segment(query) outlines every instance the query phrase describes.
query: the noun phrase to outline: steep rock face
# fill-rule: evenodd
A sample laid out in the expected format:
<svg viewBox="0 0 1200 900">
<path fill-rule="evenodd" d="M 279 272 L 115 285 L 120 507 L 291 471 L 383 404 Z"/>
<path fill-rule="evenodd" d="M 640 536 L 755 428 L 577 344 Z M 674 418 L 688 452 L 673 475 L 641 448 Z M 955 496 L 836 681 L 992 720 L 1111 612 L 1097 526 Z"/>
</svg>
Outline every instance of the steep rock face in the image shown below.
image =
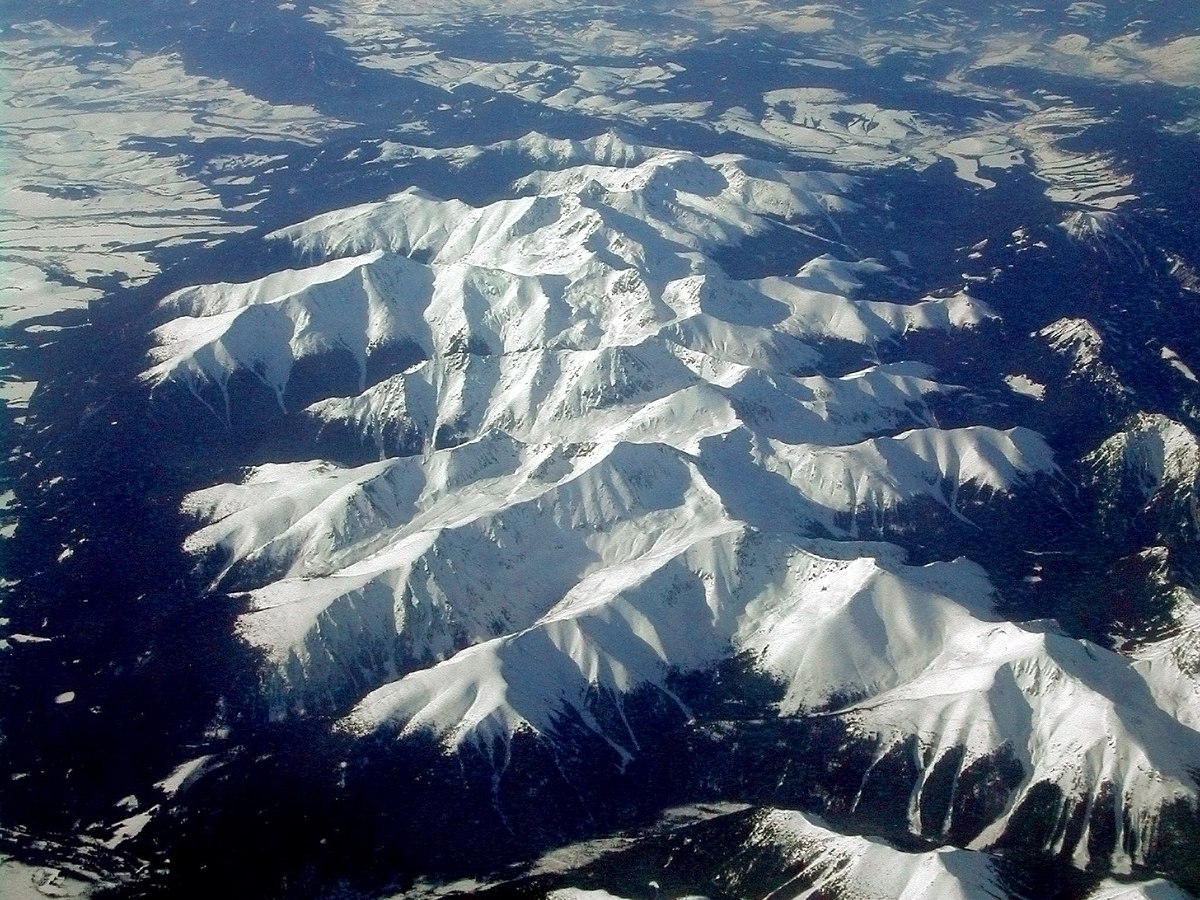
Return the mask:
<svg viewBox="0 0 1200 900">
<path fill-rule="evenodd" d="M 1036 332 L 1034 337 L 1041 340 L 1062 362 L 1067 386 L 1080 385 L 1090 389 L 1098 400 L 1115 413 L 1128 408 L 1130 401 L 1128 389 L 1105 355 L 1105 339 L 1092 323 L 1083 318 L 1065 318 L 1056 321 Z"/>
<path fill-rule="evenodd" d="M 1095 493 L 1097 514 L 1103 534 L 1121 557 L 1115 568 L 1123 589 L 1113 600 L 1122 604 L 1119 637 L 1133 648 L 1139 669 L 1145 672 L 1163 707 L 1194 729 L 1200 722 L 1200 659 L 1195 648 L 1200 619 L 1200 588 L 1197 549 L 1200 544 L 1200 443 L 1189 428 L 1160 414 L 1138 414 L 1085 458 L 1089 489 Z"/>
<path fill-rule="evenodd" d="M 1160 414 L 1138 414 L 1130 419 L 1123 430 L 1113 435 L 1084 460 L 1089 469 L 1090 485 L 1100 493 L 1099 510 L 1105 530 L 1117 540 L 1128 539 L 1136 535 L 1161 536 L 1158 541 L 1179 545 L 1193 543 L 1200 538 L 1200 443 L 1187 427 Z"/>
<path fill-rule="evenodd" d="M 1185 426 L 1160 414 L 1139 414 L 1130 418 L 1121 429 L 1084 458 L 1086 486 L 1093 496 L 1098 529 L 1118 562 L 1114 564 L 1128 593 L 1116 599 L 1129 604 L 1124 617 L 1131 628 L 1140 620 L 1141 630 L 1128 633 L 1134 640 L 1168 636 L 1176 630 L 1188 631 L 1187 623 L 1195 618 L 1195 593 L 1200 573 L 1200 514 L 1197 497 L 1200 486 L 1200 447 L 1194 434 Z"/>
</svg>

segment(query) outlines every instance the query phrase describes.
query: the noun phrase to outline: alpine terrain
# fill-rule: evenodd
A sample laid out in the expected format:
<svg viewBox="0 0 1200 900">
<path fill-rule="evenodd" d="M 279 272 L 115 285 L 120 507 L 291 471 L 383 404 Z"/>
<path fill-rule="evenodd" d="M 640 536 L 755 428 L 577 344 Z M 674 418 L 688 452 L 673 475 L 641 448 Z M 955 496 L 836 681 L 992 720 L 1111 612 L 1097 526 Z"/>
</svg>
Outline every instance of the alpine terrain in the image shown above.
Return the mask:
<svg viewBox="0 0 1200 900">
<path fill-rule="evenodd" d="M 322 1 L 288 3 L 64 2 L 3 6 L 8 148 L 16 161 L 6 191 L 4 599 L 0 603 L 0 894 L 16 896 L 324 898 L 1062 898 L 1173 900 L 1200 892 L 1200 12 L 1184 0 L 966 4 L 923 2 L 610 4 Z"/>
</svg>

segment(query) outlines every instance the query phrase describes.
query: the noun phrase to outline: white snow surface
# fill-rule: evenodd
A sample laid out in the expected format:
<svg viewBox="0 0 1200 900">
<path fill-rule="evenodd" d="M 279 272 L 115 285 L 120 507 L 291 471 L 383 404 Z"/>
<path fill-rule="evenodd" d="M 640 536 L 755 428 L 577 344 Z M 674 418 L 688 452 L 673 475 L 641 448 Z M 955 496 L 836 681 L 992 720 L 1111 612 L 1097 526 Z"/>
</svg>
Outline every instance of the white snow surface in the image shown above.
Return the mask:
<svg viewBox="0 0 1200 900">
<path fill-rule="evenodd" d="M 0 854 L 0 894 L 7 900 L 44 900 L 48 898 L 86 898 L 97 892 L 98 885 L 73 877 L 57 867 L 31 865 Z"/>
<path fill-rule="evenodd" d="M 1039 633 L 998 619 L 990 608 L 988 582 L 982 570 L 964 561 L 905 567 L 884 547 L 840 543 L 799 546 L 745 529 L 708 536 L 679 551 L 650 555 L 583 580 L 532 627 L 472 647 L 440 665 L 413 673 L 368 695 L 344 721 L 348 732 L 433 732 L 456 746 L 469 741 L 486 748 L 522 729 L 550 735 L 568 709 L 627 758 L 637 753 L 637 733 L 604 731 L 592 717 L 586 699 L 598 688 L 619 699 L 639 688 L 657 689 L 669 699 L 668 671 L 713 664 L 734 650 L 751 651 L 762 667 L 788 684 L 779 712 L 790 714 L 852 701 L 846 712 L 864 733 L 880 735 L 886 746 L 914 733 L 935 759 L 954 747 L 966 747 L 968 760 L 1008 745 L 1027 771 L 1020 793 L 1042 780 L 1059 785 L 1067 797 L 1087 798 L 1110 782 L 1140 828 L 1148 826 L 1159 803 L 1195 791 L 1188 771 L 1200 750 L 1200 736 L 1158 708 L 1147 685 L 1124 657 L 1051 631 Z M 985 832 L 980 847 L 999 835 Z"/>
<path fill-rule="evenodd" d="M 348 666 L 389 635 L 402 635 L 417 658 L 441 659 L 464 645 L 528 626 L 590 577 L 611 588 L 631 561 L 644 567 L 648 554 L 672 553 L 705 535 L 744 527 L 729 507 L 763 522 L 819 523 L 824 530 L 841 530 L 835 514 L 897 517 L 914 494 L 928 496 L 956 516 L 955 499 L 964 486 L 1002 491 L 1016 489 L 1028 475 L 1055 470 L 1047 448 L 1033 432 L 974 429 L 946 432 L 923 429 L 847 447 L 786 444 L 765 438 L 759 445 L 763 476 L 778 475 L 791 490 L 767 504 L 732 493 L 738 486 L 706 473 L 751 463 L 753 451 L 735 435 L 705 442 L 698 458 L 687 450 L 652 441 L 528 446 L 501 432 L 490 432 L 459 447 L 347 469 L 322 462 L 261 466 L 238 485 L 218 486 L 189 496 L 188 510 L 210 522 L 188 539 L 187 549 L 224 559 L 216 579 L 235 567 L 268 566 L 284 578 L 255 588 L 242 626 L 247 637 L 268 650 L 283 674 L 299 663 L 305 679 L 319 678 L 320 662 Z"/>
<path fill-rule="evenodd" d="M 1036 432 L 1021 428 L 1004 431 L 975 426 L 959 429 L 924 428 L 844 446 L 788 445 L 773 441 L 771 455 L 763 461 L 767 470 L 779 473 L 814 502 L 834 512 L 873 515 L 892 510 L 916 498 L 928 497 L 956 512 L 960 492 L 964 487 L 995 492 L 1011 491 L 1032 474 L 1052 474 L 1058 472 L 1050 449 Z"/>
<path fill-rule="evenodd" d="M 1024 395 L 1039 401 L 1045 397 L 1046 385 L 1035 381 L 1027 375 L 1023 374 L 1005 376 L 1004 380 L 1010 389 L 1016 393 Z"/>
<path fill-rule="evenodd" d="M 1150 687 L 1159 706 L 1189 728 L 1200 731 L 1200 656 L 1200 597 L 1180 586 L 1174 591 L 1176 600 L 1173 616 L 1175 627 L 1174 633 L 1162 640 L 1137 648 L 1133 653 L 1135 660 L 1134 666 Z"/>
</svg>

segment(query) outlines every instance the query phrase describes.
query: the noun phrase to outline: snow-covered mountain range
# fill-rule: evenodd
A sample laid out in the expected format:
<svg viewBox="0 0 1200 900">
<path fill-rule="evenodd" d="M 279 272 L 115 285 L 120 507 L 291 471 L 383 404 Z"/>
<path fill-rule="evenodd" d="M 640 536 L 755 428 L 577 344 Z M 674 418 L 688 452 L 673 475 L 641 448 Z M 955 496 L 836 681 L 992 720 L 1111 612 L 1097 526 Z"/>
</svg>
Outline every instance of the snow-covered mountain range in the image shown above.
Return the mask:
<svg viewBox="0 0 1200 900">
<path fill-rule="evenodd" d="M 1200 348 L 1193 322 L 1200 233 L 1187 213 L 1196 182 L 1195 17 L 1186 4 L 1075 4 L 1058 13 L 1006 4 L 972 19 L 933 4 L 653 3 L 641 12 L 517 2 L 493 12 L 467 0 L 433 15 L 419 4 L 329 1 L 250 10 L 178 10 L 180 25 L 141 11 L 85 24 L 67 8 L 3 34 L 23 99 L 80 95 L 75 134 L 102 133 L 125 106 L 85 111 L 149 84 L 138 136 L 89 142 L 140 171 L 139 180 L 34 175 L 24 154 L 16 194 L 46 198 L 25 212 L 28 228 L 74 210 L 96 216 L 73 264 L 60 259 L 61 232 L 22 258 L 19 281 L 61 280 L 66 314 L 44 305 L 5 336 L 30 361 L 9 380 L 22 399 L 8 469 L 11 562 L 0 607 L 0 666 L 13 688 L 0 710 L 0 886 L 86 894 L 97 883 L 122 896 L 207 896 L 229 884 L 250 897 L 862 897 L 1173 898 L 1200 890 Z M 193 212 L 143 220 L 160 244 L 119 243 L 108 215 L 144 187 Z M 278 72 L 259 66 L 280 43 Z"/>
<path fill-rule="evenodd" d="M 867 751 L 859 779 L 898 756 L 912 773 L 891 828 L 978 849 L 1012 844 L 1051 853 L 1082 868 L 1130 872 L 1154 854 L 1163 816 L 1197 803 L 1197 684 L 1182 665 L 1165 686 L 1155 670 L 1047 624 L 1006 622 L 987 571 L 943 546 L 944 562 L 911 565 L 898 545 L 916 531 L 978 529 L 977 515 L 1021 517 L 1036 498 L 1069 488 L 1046 438 L 1027 427 L 941 426 L 931 400 L 965 393 L 905 350 L 930 333 L 952 342 L 999 318 L 968 291 L 880 300 L 867 288 L 899 264 L 817 255 L 792 274 L 734 280 L 713 257 L 776 226 L 834 235 L 854 210 L 854 179 L 782 169 L 736 156 L 709 157 L 623 145 L 612 137 L 555 155 L 556 167 L 519 178 L 509 196 L 479 208 L 412 190 L 276 232 L 311 264 L 246 283 L 190 287 L 164 298 L 144 379 L 168 416 L 184 397 L 207 410 L 211 427 L 236 429 L 238 405 L 263 392 L 334 458 L 266 464 L 185 499 L 197 527 L 185 545 L 212 586 L 245 598 L 238 630 L 262 655 L 262 705 L 271 719 L 334 715 L 351 741 L 436 739 L 447 754 L 480 753 L 502 780 L 530 739 L 559 756 L 565 781 L 594 779 L 593 743 L 613 755 L 616 775 L 636 762 L 655 720 L 638 711 L 648 691 L 685 720 L 697 716 L 674 682 L 740 659 L 778 685 L 779 697 L 761 712 L 787 721 L 822 714 Z M 1170 485 L 1194 502 L 1195 440 L 1181 424 L 1148 420 L 1096 449 L 1093 478 L 1108 491 L 1138 491 L 1147 505 Z M 1070 377 L 1119 380 L 1101 361 L 1102 341 L 1087 321 L 1061 321 L 1036 335 L 1071 362 Z M 982 769 L 991 780 L 982 815 L 968 825 L 958 786 Z M 302 365 L 352 376 L 302 397 L 291 386 Z"/>
</svg>

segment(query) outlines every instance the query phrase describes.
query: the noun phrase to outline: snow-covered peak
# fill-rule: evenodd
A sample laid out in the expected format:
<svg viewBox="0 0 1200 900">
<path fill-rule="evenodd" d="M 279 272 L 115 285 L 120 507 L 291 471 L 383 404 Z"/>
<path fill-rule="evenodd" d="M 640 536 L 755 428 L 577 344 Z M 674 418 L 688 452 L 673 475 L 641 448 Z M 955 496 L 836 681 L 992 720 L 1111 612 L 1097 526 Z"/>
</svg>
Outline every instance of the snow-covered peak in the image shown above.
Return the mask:
<svg viewBox="0 0 1200 900">
<path fill-rule="evenodd" d="M 1112 210 L 1084 209 L 1070 212 L 1062 221 L 1061 227 L 1071 238 L 1087 245 L 1110 258 L 1120 257 L 1140 263 L 1145 255 L 1133 237 L 1126 230 L 1126 224 L 1122 213 Z"/>
<path fill-rule="evenodd" d="M 819 818 L 791 810 L 771 809 L 759 814 L 747 843 L 750 848 L 770 850 L 781 854 L 788 863 L 801 866 L 807 880 L 816 888 L 832 895 L 901 898 L 937 897 L 947 900 L 973 900 L 980 897 L 1003 895 L 1003 881 L 994 864 L 985 854 L 947 848 L 928 853 L 905 853 L 880 840 L 859 836 L 838 834 Z"/>
<path fill-rule="evenodd" d="M 427 253 L 440 262 L 466 261 L 501 268 L 515 256 L 531 255 L 545 265 L 557 259 L 556 269 L 573 268 L 574 247 L 622 214 L 636 219 L 624 223 L 634 241 L 642 229 L 691 249 L 732 242 L 763 227 L 762 216 L 809 219 L 847 206 L 842 197 L 854 182 L 852 178 L 830 174 L 789 172 L 737 156 L 703 157 L 680 151 L 662 151 L 645 155 L 622 152 L 612 162 L 636 161 L 636 165 L 607 165 L 596 162 L 538 172 L 519 180 L 513 190 L 522 195 L 477 209 L 457 201 L 442 201 L 414 188 L 382 201 L 329 213 L 276 232 L 275 237 L 293 243 L 304 252 L 324 257 L 360 254 L 378 249 L 410 255 Z"/>
<path fill-rule="evenodd" d="M 1067 214 L 1062 223 L 1062 228 L 1074 239 L 1095 243 L 1101 243 L 1120 228 L 1120 214 L 1112 211 L 1088 210 L 1077 210 Z"/>
<path fill-rule="evenodd" d="M 584 164 L 533 173 L 512 187 L 514 195 L 479 208 L 412 189 L 383 201 L 324 214 L 274 235 L 322 262 L 244 283 L 188 287 L 163 299 L 145 380 L 155 388 L 180 385 L 228 425 L 251 384 L 261 381 L 283 413 L 317 401 L 316 416 L 360 417 L 375 409 L 407 410 L 411 433 L 471 421 L 474 434 L 485 421 L 522 435 L 521 421 L 576 420 L 583 410 L 627 404 L 639 396 L 663 402 L 663 409 L 645 412 L 654 421 L 683 412 L 678 393 L 699 380 L 681 376 L 673 355 L 690 369 L 752 367 L 785 374 L 822 369 L 820 345 L 832 341 L 860 345 L 863 364 L 913 332 L 970 329 L 995 315 L 968 294 L 921 297 L 908 304 L 860 297 L 864 277 L 887 272 L 878 260 L 845 261 L 825 253 L 809 261 L 794 276 L 742 281 L 731 278 L 708 255 L 717 248 L 736 244 L 781 219 L 805 220 L 819 230 L 846 209 L 853 179 L 826 173 L 799 173 L 737 156 L 702 157 L 678 151 L 647 151 L 645 159 L 631 166 Z M 295 371 L 348 366 L 354 370 L 343 377 L 292 388 Z M 558 405 L 557 412 L 542 414 L 543 401 Z M 712 432 L 690 417 L 687 427 Z"/>
<path fill-rule="evenodd" d="M 528 158 L 544 169 L 559 169 L 586 164 L 610 167 L 630 168 L 641 164 L 660 151 L 656 148 L 633 142 L 625 133 L 611 129 L 583 140 L 553 138 L 535 131 L 511 141 L 500 142 L 483 149 L 504 153 L 513 152 Z"/>
<path fill-rule="evenodd" d="M 981 569 L 964 561 L 912 568 L 864 544 L 854 548 L 817 543 L 804 547 L 746 530 L 731 530 L 612 567 L 582 580 L 533 626 L 473 647 L 441 664 L 412 673 L 367 695 L 342 722 L 349 734 L 436 735 L 448 748 L 479 747 L 492 759 L 520 732 L 567 744 L 579 740 L 578 724 L 625 760 L 637 755 L 640 738 L 633 721 L 594 716 L 598 696 L 619 710 L 635 692 L 655 691 L 686 715 L 686 706 L 671 693 L 671 672 L 700 670 L 735 652 L 746 652 L 786 687 L 779 712 L 789 715 L 836 706 L 839 714 L 886 749 L 911 734 L 926 748 L 924 772 L 947 753 L 963 768 L 999 753 L 1009 755 L 1021 773 L 1011 803 L 1033 802 L 1052 784 L 1066 803 L 1085 802 L 1105 791 L 1115 795 L 1130 824 L 1113 860 L 1126 866 L 1141 859 L 1134 832 L 1151 826 L 1162 804 L 1195 794 L 1188 770 L 1200 748 L 1200 736 L 1158 708 L 1143 677 L 1124 657 L 1052 631 L 1023 628 L 995 616 L 990 585 Z M 1003 838 L 1009 823 L 998 809 L 979 845 Z M 1089 861 L 1088 843 L 1077 835 L 1068 849 L 1083 865 Z M 920 808 L 919 780 L 911 807 Z"/>
<path fill-rule="evenodd" d="M 1187 427 L 1160 414 L 1139 413 L 1128 422 L 1125 428 L 1108 439 L 1085 460 L 1093 467 L 1097 481 L 1113 479 L 1130 486 L 1140 494 L 1143 502 L 1148 502 L 1165 488 L 1171 492 L 1193 492 L 1200 475 L 1200 441 Z"/>
<path fill-rule="evenodd" d="M 1037 336 L 1043 338 L 1052 350 L 1073 359 L 1077 366 L 1083 367 L 1096 362 L 1104 345 L 1103 338 L 1094 326 L 1084 318 L 1063 318 L 1037 331 Z"/>
<path fill-rule="evenodd" d="M 1012 492 L 1035 474 L 1052 475 L 1058 471 L 1050 449 L 1039 435 L 1025 428 L 1004 432 L 982 427 L 948 430 L 928 428 L 909 431 L 893 437 L 880 437 L 850 446 L 787 445 L 775 441 L 764 464 L 768 470 L 778 472 L 820 506 L 835 512 L 860 515 L 865 519 L 889 514 L 905 503 L 926 497 L 946 506 L 957 515 L 960 493 Z"/>
</svg>

